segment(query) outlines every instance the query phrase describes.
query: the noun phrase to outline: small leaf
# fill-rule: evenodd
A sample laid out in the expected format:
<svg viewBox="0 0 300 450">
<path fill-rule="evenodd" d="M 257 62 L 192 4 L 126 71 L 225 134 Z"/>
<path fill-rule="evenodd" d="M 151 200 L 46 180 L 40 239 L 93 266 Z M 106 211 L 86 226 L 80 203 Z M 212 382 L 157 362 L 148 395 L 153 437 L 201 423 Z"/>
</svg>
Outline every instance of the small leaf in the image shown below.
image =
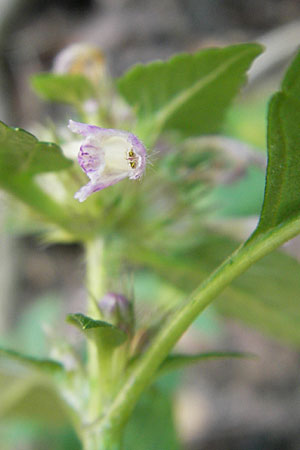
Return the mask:
<svg viewBox="0 0 300 450">
<path fill-rule="evenodd" d="M 42 98 L 49 101 L 54 102 L 71 104 L 77 106 L 83 102 L 95 96 L 94 87 L 88 79 L 82 75 L 78 74 L 60 74 L 43 73 L 34 75 L 31 79 L 32 86 L 36 93 Z"/>
<path fill-rule="evenodd" d="M 256 356 L 250 353 L 236 352 L 210 352 L 208 353 L 202 353 L 193 355 L 179 354 L 172 354 L 167 357 L 161 365 L 158 371 L 157 375 L 159 376 L 171 371 L 181 369 L 196 363 L 212 359 L 229 358 L 252 358 Z"/>
<path fill-rule="evenodd" d="M 1 179 L 20 174 L 27 174 L 31 176 L 39 173 L 56 171 L 66 169 L 72 165 L 72 161 L 66 158 L 62 153 L 60 149 L 56 144 L 43 142 L 39 142 L 37 138 L 23 129 L 9 127 L 0 121 L 0 186 L 1 184 Z"/>
<path fill-rule="evenodd" d="M 18 352 L 0 347 L 0 368 L 3 367 L 3 363 L 6 367 L 6 365 L 12 363 L 18 366 L 22 369 L 27 368 L 39 371 L 46 374 L 50 374 L 63 373 L 64 369 L 62 364 L 56 361 L 49 359 L 45 359 L 37 358 L 25 355 Z"/>
<path fill-rule="evenodd" d="M 137 65 L 126 73 L 118 82 L 119 91 L 128 103 L 136 109 L 140 128 L 146 128 L 147 132 L 157 134 L 164 130 L 176 130 L 186 136 L 205 134 L 218 131 L 226 109 L 238 90 L 246 79 L 246 73 L 251 63 L 262 51 L 262 46 L 255 44 L 242 44 L 220 49 L 214 48 L 203 50 L 195 54 L 180 54 L 165 62 L 158 61 L 147 65 Z"/>
<path fill-rule="evenodd" d="M 287 72 L 282 84 L 282 89 L 273 96 L 269 104 L 268 119 L 268 164 L 264 202 L 258 227 L 253 237 L 267 231 L 276 226 L 281 224 L 294 216 L 299 215 L 300 211 L 300 153 L 299 149 L 300 141 L 300 52 L 299 52 Z"/>
<path fill-rule="evenodd" d="M 105 344 L 114 347 L 118 346 L 124 343 L 127 337 L 125 332 L 113 325 L 109 323 L 99 320 L 95 320 L 80 313 L 70 314 L 66 317 L 67 322 L 75 326 L 85 333 L 89 338 L 94 339 L 98 339 Z"/>
</svg>

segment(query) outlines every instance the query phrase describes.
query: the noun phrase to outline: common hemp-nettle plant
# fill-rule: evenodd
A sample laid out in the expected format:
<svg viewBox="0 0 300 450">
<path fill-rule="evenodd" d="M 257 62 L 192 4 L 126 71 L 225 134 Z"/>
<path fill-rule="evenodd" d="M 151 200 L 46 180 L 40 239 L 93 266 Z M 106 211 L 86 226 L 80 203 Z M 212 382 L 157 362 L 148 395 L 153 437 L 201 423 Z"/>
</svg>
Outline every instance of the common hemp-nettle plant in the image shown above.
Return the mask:
<svg viewBox="0 0 300 450">
<path fill-rule="evenodd" d="M 155 438 L 156 446 L 165 450 L 178 448 L 167 426 L 155 431 L 156 405 L 166 414 L 159 397 L 145 400 L 149 416 L 135 415 L 150 389 L 162 375 L 208 358 L 248 356 L 238 352 L 179 354 L 173 351 L 177 342 L 199 315 L 215 300 L 219 311 L 233 316 L 296 345 L 300 345 L 299 308 L 292 300 L 299 289 L 298 263 L 286 254 L 273 251 L 300 232 L 300 53 L 296 55 L 283 80 L 280 90 L 273 95 L 268 105 L 267 126 L 268 161 L 263 204 L 256 229 L 241 246 L 213 224 L 217 207 L 240 194 L 240 204 L 245 206 L 254 189 L 240 191 L 238 182 L 233 193 L 225 187 L 218 190 L 218 180 L 234 169 L 230 168 L 230 157 L 218 148 L 229 140 L 216 135 L 224 129 L 225 113 L 245 82 L 247 70 L 263 50 L 259 44 L 248 43 L 222 48 L 208 48 L 193 54 L 179 54 L 169 60 L 136 65 L 116 81 L 111 78 L 100 50 L 79 43 L 63 51 L 55 60 L 52 72 L 34 75 L 31 79 L 32 88 L 44 100 L 68 105 L 69 122 L 51 129 L 38 127 L 39 139 L 25 130 L 0 123 L 0 186 L 11 198 L 17 215 L 24 215 L 24 206 L 30 211 L 35 230 L 48 243 L 75 242 L 81 244 L 85 251 L 86 269 L 85 289 L 87 305 L 67 316 L 67 322 L 83 334 L 85 351 L 68 345 L 65 352 L 58 353 L 54 341 L 49 358 L 42 359 L 0 347 L 0 373 L 18 377 L 16 382 L 25 377 L 52 386 L 85 450 L 150 449 L 149 439 Z M 146 269 L 182 294 L 182 300 L 162 306 L 164 299 L 152 298 L 156 306 L 144 322 L 137 314 L 139 298 L 133 303 L 133 296 L 125 280 L 139 273 L 140 268 Z M 130 440 L 128 431 L 135 419 L 137 426 L 135 441 Z M 232 139 L 243 158 L 244 145 Z"/>
</svg>

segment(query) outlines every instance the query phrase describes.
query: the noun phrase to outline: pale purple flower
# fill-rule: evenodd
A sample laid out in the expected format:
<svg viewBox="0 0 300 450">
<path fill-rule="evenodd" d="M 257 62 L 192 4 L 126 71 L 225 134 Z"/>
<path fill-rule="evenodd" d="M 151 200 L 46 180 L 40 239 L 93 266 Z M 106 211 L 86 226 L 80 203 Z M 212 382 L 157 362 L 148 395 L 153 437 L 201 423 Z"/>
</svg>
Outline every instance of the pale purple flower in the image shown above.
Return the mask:
<svg viewBox="0 0 300 450">
<path fill-rule="evenodd" d="M 78 156 L 78 161 L 81 167 L 90 179 L 90 182 L 79 190 L 74 197 L 81 202 L 94 192 L 101 190 L 118 182 L 126 178 L 134 180 L 139 179 L 144 172 L 146 164 L 146 149 L 137 137 L 133 134 L 125 131 L 101 128 L 96 126 L 81 123 L 70 120 L 69 125 L 70 130 L 85 137 L 80 149 Z"/>
</svg>

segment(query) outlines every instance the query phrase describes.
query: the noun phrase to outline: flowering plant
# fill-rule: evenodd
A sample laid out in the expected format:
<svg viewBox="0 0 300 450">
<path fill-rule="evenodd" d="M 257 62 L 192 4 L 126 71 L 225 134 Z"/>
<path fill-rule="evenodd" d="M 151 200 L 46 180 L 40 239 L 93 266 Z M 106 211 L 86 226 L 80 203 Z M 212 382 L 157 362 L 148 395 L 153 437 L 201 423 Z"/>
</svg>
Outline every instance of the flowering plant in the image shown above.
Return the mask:
<svg viewBox="0 0 300 450">
<path fill-rule="evenodd" d="M 21 129 L 0 124 L 0 187 L 32 211 L 39 230 L 46 242 L 78 242 L 84 247 L 86 258 L 86 283 L 87 309 L 67 316 L 68 323 L 78 328 L 86 339 L 86 358 L 70 347 L 62 356 L 56 351 L 56 358 L 39 359 L 0 347 L 0 369 L 5 371 L 11 363 L 37 374 L 57 389 L 57 393 L 84 448 L 90 450 L 131 448 L 123 434 L 142 394 L 163 374 L 209 357 L 246 356 L 238 352 L 186 355 L 170 353 L 182 335 L 211 302 L 221 294 L 220 309 L 249 322 L 265 331 L 280 335 L 288 341 L 299 344 L 300 336 L 294 305 L 273 321 L 274 311 L 285 311 L 280 292 L 290 288 L 291 283 L 275 279 L 274 275 L 287 257 L 279 253 L 267 262 L 273 283 L 278 287 L 271 296 L 265 289 L 266 275 L 261 264 L 263 278 L 261 292 L 251 292 L 249 280 L 258 283 L 259 274 L 249 271 L 249 279 L 236 279 L 254 264 L 300 232 L 300 160 L 299 155 L 300 129 L 298 125 L 300 114 L 300 53 L 296 56 L 284 79 L 281 90 L 272 97 L 268 110 L 268 163 L 263 207 L 257 227 L 248 239 L 230 254 L 235 245 L 222 230 L 216 213 L 230 198 L 225 183 L 218 189 L 222 176 L 235 175 L 243 164 L 240 154 L 238 167 L 224 171 L 233 160 L 223 150 L 229 142 L 237 145 L 240 153 L 248 154 L 242 143 L 218 138 L 226 110 L 244 82 L 248 68 L 263 49 L 257 44 L 242 44 L 220 49 L 206 49 L 194 54 L 178 55 L 168 61 L 135 66 L 114 84 L 105 65 L 103 56 L 94 49 L 78 46 L 59 56 L 51 74 L 37 74 L 32 79 L 32 87 L 44 100 L 67 103 L 71 107 L 70 134 L 58 128 L 50 144 Z M 151 323 L 139 325 L 132 296 L 124 284 L 122 290 L 117 282 L 123 273 L 138 272 L 140 267 L 147 267 L 187 297 L 174 304 L 161 305 L 160 314 L 154 311 Z M 174 449 L 177 443 L 167 444 L 156 435 L 159 448 Z M 258 297 L 264 305 L 262 317 L 255 309 Z M 81 135 L 84 141 L 76 139 L 72 133 Z M 298 267 L 295 261 L 291 266 L 296 273 Z M 232 282 L 231 291 L 223 292 Z M 217 267 L 224 254 L 227 258 Z M 242 206 L 247 200 L 241 194 Z"/>
</svg>

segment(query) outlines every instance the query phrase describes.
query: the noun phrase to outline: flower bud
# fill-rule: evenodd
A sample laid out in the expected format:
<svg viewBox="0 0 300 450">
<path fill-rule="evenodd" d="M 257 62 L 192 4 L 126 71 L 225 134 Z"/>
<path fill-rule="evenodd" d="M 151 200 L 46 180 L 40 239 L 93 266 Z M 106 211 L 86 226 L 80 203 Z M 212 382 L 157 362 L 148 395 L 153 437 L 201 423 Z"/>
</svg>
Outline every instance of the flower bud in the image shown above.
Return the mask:
<svg viewBox="0 0 300 450">
<path fill-rule="evenodd" d="M 99 308 L 104 319 L 116 326 L 117 326 L 128 334 L 132 334 L 134 325 L 134 318 L 132 305 L 125 296 L 115 293 L 111 292 L 106 294 L 99 302 Z"/>
<path fill-rule="evenodd" d="M 91 82 L 97 86 L 107 78 L 107 69 L 104 56 L 99 49 L 88 44 L 82 43 L 76 43 L 78 44 L 73 44 L 63 49 L 55 58 L 53 66 L 53 72 L 60 74 L 81 74 L 87 77 Z"/>
</svg>

